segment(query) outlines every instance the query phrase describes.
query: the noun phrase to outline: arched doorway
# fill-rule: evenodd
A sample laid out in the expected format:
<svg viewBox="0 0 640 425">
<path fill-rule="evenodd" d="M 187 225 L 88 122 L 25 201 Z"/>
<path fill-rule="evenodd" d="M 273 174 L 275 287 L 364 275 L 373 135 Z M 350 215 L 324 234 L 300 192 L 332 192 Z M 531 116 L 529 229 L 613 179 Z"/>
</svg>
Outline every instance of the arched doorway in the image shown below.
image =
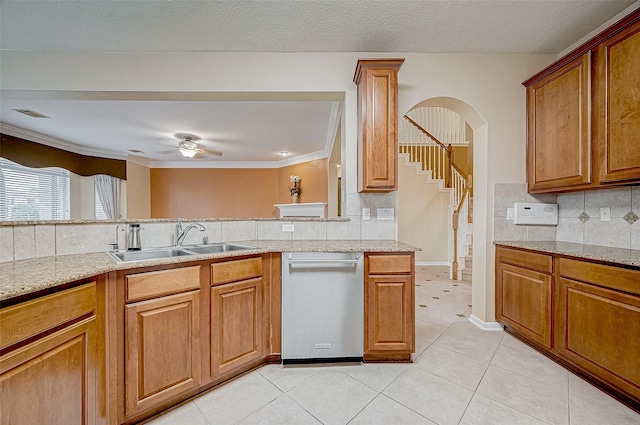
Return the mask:
<svg viewBox="0 0 640 425">
<path fill-rule="evenodd" d="M 427 99 L 416 104 L 405 112 L 421 107 L 432 106 L 442 107 L 453 111 L 462 116 L 473 132 L 473 188 L 474 192 L 473 211 L 473 251 L 472 312 L 471 321 L 486 330 L 502 329 L 495 321 L 495 302 L 494 268 L 493 266 L 494 258 L 492 241 L 493 237 L 493 223 L 487 213 L 489 200 L 492 199 L 492 189 L 490 193 L 488 173 L 488 123 L 473 106 L 457 98 L 441 96 Z"/>
</svg>

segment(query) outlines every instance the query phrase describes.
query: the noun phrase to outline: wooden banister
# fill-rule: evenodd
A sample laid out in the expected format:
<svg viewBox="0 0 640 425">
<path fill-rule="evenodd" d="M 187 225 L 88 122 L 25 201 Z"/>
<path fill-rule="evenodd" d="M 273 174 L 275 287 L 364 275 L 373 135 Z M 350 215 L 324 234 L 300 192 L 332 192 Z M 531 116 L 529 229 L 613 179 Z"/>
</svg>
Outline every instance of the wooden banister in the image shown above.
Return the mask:
<svg viewBox="0 0 640 425">
<path fill-rule="evenodd" d="M 451 149 L 451 145 L 448 147 L 434 136 L 417 123 L 407 115 L 405 113 L 404 118 L 406 119 L 413 125 L 430 138 L 437 144 L 446 151 L 449 152 Z"/>
</svg>

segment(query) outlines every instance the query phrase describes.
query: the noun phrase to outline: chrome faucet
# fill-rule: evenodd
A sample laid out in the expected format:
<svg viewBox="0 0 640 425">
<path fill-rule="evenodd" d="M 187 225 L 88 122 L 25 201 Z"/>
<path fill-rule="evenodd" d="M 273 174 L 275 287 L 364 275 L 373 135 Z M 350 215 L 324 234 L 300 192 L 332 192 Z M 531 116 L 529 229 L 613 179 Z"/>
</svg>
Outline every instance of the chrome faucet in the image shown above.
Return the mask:
<svg viewBox="0 0 640 425">
<path fill-rule="evenodd" d="M 199 223 L 194 223 L 190 224 L 183 229 L 182 226 L 182 220 L 180 217 L 177 224 L 175 228 L 175 245 L 181 245 L 188 233 L 192 228 L 196 228 L 200 231 L 204 231 L 205 227 Z"/>
<path fill-rule="evenodd" d="M 113 252 L 117 252 L 119 249 L 118 235 L 118 231 L 120 231 L 124 232 L 124 227 L 122 224 L 118 224 L 116 227 L 115 232 L 115 242 L 110 244 L 112 247 Z"/>
</svg>

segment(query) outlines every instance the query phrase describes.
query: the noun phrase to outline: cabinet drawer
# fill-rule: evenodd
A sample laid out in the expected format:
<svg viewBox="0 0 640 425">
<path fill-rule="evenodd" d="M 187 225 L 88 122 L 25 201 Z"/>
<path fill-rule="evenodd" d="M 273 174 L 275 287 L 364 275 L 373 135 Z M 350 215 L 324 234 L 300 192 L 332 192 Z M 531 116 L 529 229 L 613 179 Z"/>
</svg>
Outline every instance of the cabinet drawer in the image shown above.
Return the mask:
<svg viewBox="0 0 640 425">
<path fill-rule="evenodd" d="M 409 254 L 402 255 L 398 254 L 372 254 L 368 256 L 368 274 L 387 274 L 412 273 L 413 260 L 413 256 Z"/>
<path fill-rule="evenodd" d="M 559 271 L 561 276 L 584 282 L 590 283 L 635 294 L 640 296 L 640 271 L 631 270 L 618 267 L 560 258 L 559 263 Z"/>
<path fill-rule="evenodd" d="M 503 263 L 508 263 L 549 274 L 553 272 L 553 256 L 542 254 L 506 248 L 498 246 L 497 255 L 497 261 Z"/>
<path fill-rule="evenodd" d="M 84 285 L 0 310 L 0 323 L 2 323 L 2 332 L 0 332 L 0 349 L 8 346 L 31 337 L 94 311 L 96 304 L 96 291 L 95 282 Z"/>
<path fill-rule="evenodd" d="M 127 275 L 125 279 L 126 287 L 126 302 L 167 294 L 182 292 L 189 290 L 198 289 L 200 286 L 200 266 L 192 266 L 182 268 Z"/>
<path fill-rule="evenodd" d="M 262 257 L 256 257 L 244 259 L 227 261 L 213 264 L 211 266 L 211 283 L 214 285 L 247 279 L 262 276 Z"/>
</svg>

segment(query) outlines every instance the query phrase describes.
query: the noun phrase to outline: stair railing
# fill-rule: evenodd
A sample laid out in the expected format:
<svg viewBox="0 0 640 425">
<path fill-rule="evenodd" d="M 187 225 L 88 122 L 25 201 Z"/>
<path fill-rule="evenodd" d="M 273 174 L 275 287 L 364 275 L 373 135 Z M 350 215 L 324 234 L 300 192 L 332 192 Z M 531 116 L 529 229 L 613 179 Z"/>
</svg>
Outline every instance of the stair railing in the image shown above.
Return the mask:
<svg viewBox="0 0 640 425">
<path fill-rule="evenodd" d="M 469 197 L 471 181 L 469 179 L 466 186 L 464 188 L 457 206 L 452 215 L 453 239 L 452 272 L 452 280 L 458 280 L 458 269 L 459 271 L 458 253 L 464 249 L 464 239 L 467 235 L 467 227 L 469 224 L 468 216 L 469 212 Z"/>
<path fill-rule="evenodd" d="M 455 162 L 453 148 L 451 144 L 446 145 L 440 141 L 436 137 L 407 115 L 403 115 L 405 120 L 421 133 L 421 137 L 409 131 L 411 142 L 400 145 L 399 152 L 409 154 L 410 162 L 421 162 L 423 170 L 431 170 L 434 178 L 444 179 L 446 188 L 452 188 L 452 204 L 454 208 L 452 216 L 453 240 L 452 246 L 453 250 L 452 261 L 452 279 L 458 280 L 458 253 L 462 251 L 467 231 L 466 227 L 469 220 L 469 198 L 472 185 L 472 175 L 464 172 Z"/>
<path fill-rule="evenodd" d="M 446 145 L 408 116 L 404 115 L 405 120 L 418 130 L 418 135 L 414 132 L 410 132 L 411 142 L 401 145 L 400 153 L 409 153 L 411 162 L 420 162 L 424 170 L 432 171 L 432 178 L 437 179 L 443 179 L 445 182 L 445 187 L 451 187 L 452 182 L 451 167 L 453 156 L 453 149 L 450 145 Z M 407 149 L 404 152 L 402 148 Z"/>
</svg>

